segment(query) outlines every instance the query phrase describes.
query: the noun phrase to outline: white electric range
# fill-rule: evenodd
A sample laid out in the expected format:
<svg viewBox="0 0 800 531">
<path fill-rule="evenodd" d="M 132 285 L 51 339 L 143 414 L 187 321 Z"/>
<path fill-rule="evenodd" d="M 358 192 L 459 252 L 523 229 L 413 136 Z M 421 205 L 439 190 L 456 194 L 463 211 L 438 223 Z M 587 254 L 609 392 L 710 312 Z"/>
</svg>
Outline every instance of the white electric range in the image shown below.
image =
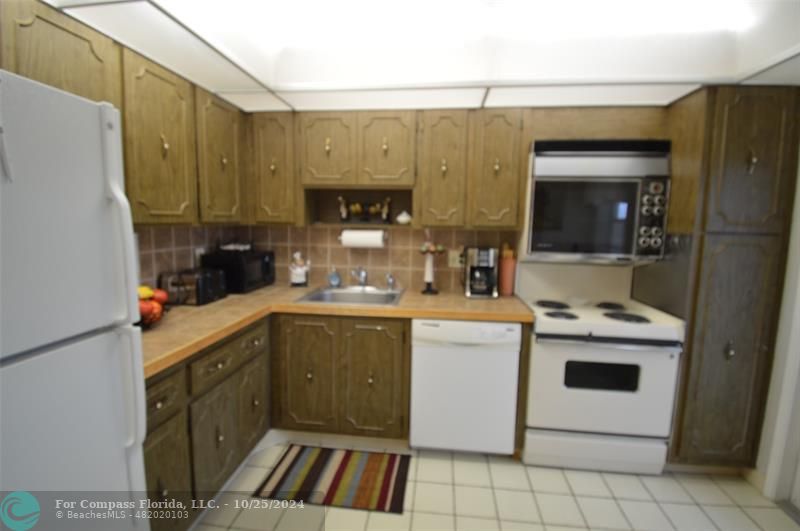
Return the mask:
<svg viewBox="0 0 800 531">
<path fill-rule="evenodd" d="M 528 301 L 535 314 L 531 353 L 526 440 L 523 460 L 529 464 L 639 473 L 660 473 L 664 467 L 671 428 L 677 378 L 685 326 L 682 320 L 632 300 L 587 300 L 572 296 L 561 299 L 537 299 Z"/>
</svg>

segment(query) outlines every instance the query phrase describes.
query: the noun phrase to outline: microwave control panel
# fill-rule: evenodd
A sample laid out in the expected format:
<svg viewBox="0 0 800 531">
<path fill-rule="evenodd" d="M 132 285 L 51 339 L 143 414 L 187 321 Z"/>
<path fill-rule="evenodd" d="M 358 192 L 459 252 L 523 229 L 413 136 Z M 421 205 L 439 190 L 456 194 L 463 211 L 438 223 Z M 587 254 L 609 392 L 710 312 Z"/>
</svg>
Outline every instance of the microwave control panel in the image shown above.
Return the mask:
<svg viewBox="0 0 800 531">
<path fill-rule="evenodd" d="M 648 177 L 642 180 L 638 207 L 639 216 L 636 239 L 636 254 L 647 256 L 662 256 L 664 251 L 669 193 L 669 179 L 665 177 Z"/>
</svg>

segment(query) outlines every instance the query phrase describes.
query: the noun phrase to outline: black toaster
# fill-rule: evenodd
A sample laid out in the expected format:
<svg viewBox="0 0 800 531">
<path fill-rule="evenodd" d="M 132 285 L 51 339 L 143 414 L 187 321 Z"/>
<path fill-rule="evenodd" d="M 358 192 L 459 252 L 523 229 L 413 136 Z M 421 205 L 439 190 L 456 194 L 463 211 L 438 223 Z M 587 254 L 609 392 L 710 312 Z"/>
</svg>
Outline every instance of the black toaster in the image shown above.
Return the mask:
<svg viewBox="0 0 800 531">
<path fill-rule="evenodd" d="M 203 305 L 223 298 L 227 295 L 225 274 L 222 270 L 211 268 L 197 268 L 176 272 L 160 274 L 158 281 L 159 287 L 168 293 L 170 304 Z"/>
</svg>

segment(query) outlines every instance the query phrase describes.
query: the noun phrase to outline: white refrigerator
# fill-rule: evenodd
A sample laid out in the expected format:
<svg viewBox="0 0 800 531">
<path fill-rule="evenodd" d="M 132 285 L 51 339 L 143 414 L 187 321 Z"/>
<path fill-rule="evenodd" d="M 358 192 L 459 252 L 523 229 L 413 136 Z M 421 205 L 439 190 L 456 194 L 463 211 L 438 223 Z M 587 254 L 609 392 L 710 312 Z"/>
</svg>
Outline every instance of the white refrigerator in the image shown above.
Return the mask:
<svg viewBox="0 0 800 531">
<path fill-rule="evenodd" d="M 145 489 L 142 447 L 145 431 L 145 401 L 140 330 L 132 325 L 139 319 L 137 296 L 138 269 L 130 206 L 124 194 L 120 114 L 110 103 L 96 103 L 0 70 L 0 491 L 32 491 L 42 504 L 41 525 L 49 521 L 48 507 L 38 492 L 77 491 L 99 493 L 115 492 L 118 498 L 141 499 Z M 57 529 L 149 529 L 147 521 L 128 518 L 114 521 L 60 521 Z"/>
</svg>

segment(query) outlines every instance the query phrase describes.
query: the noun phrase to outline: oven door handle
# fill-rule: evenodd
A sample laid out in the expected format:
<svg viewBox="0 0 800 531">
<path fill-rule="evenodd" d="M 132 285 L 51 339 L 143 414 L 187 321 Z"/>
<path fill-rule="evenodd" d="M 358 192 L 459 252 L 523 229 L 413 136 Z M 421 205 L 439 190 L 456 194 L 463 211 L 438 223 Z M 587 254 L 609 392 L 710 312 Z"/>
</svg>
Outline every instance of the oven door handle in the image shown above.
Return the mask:
<svg viewBox="0 0 800 531">
<path fill-rule="evenodd" d="M 681 346 L 677 345 L 654 345 L 626 343 L 606 342 L 575 339 L 536 337 L 536 343 L 547 344 L 573 345 L 606 347 L 610 349 L 640 352 L 653 351 L 677 354 L 682 352 Z"/>
</svg>

